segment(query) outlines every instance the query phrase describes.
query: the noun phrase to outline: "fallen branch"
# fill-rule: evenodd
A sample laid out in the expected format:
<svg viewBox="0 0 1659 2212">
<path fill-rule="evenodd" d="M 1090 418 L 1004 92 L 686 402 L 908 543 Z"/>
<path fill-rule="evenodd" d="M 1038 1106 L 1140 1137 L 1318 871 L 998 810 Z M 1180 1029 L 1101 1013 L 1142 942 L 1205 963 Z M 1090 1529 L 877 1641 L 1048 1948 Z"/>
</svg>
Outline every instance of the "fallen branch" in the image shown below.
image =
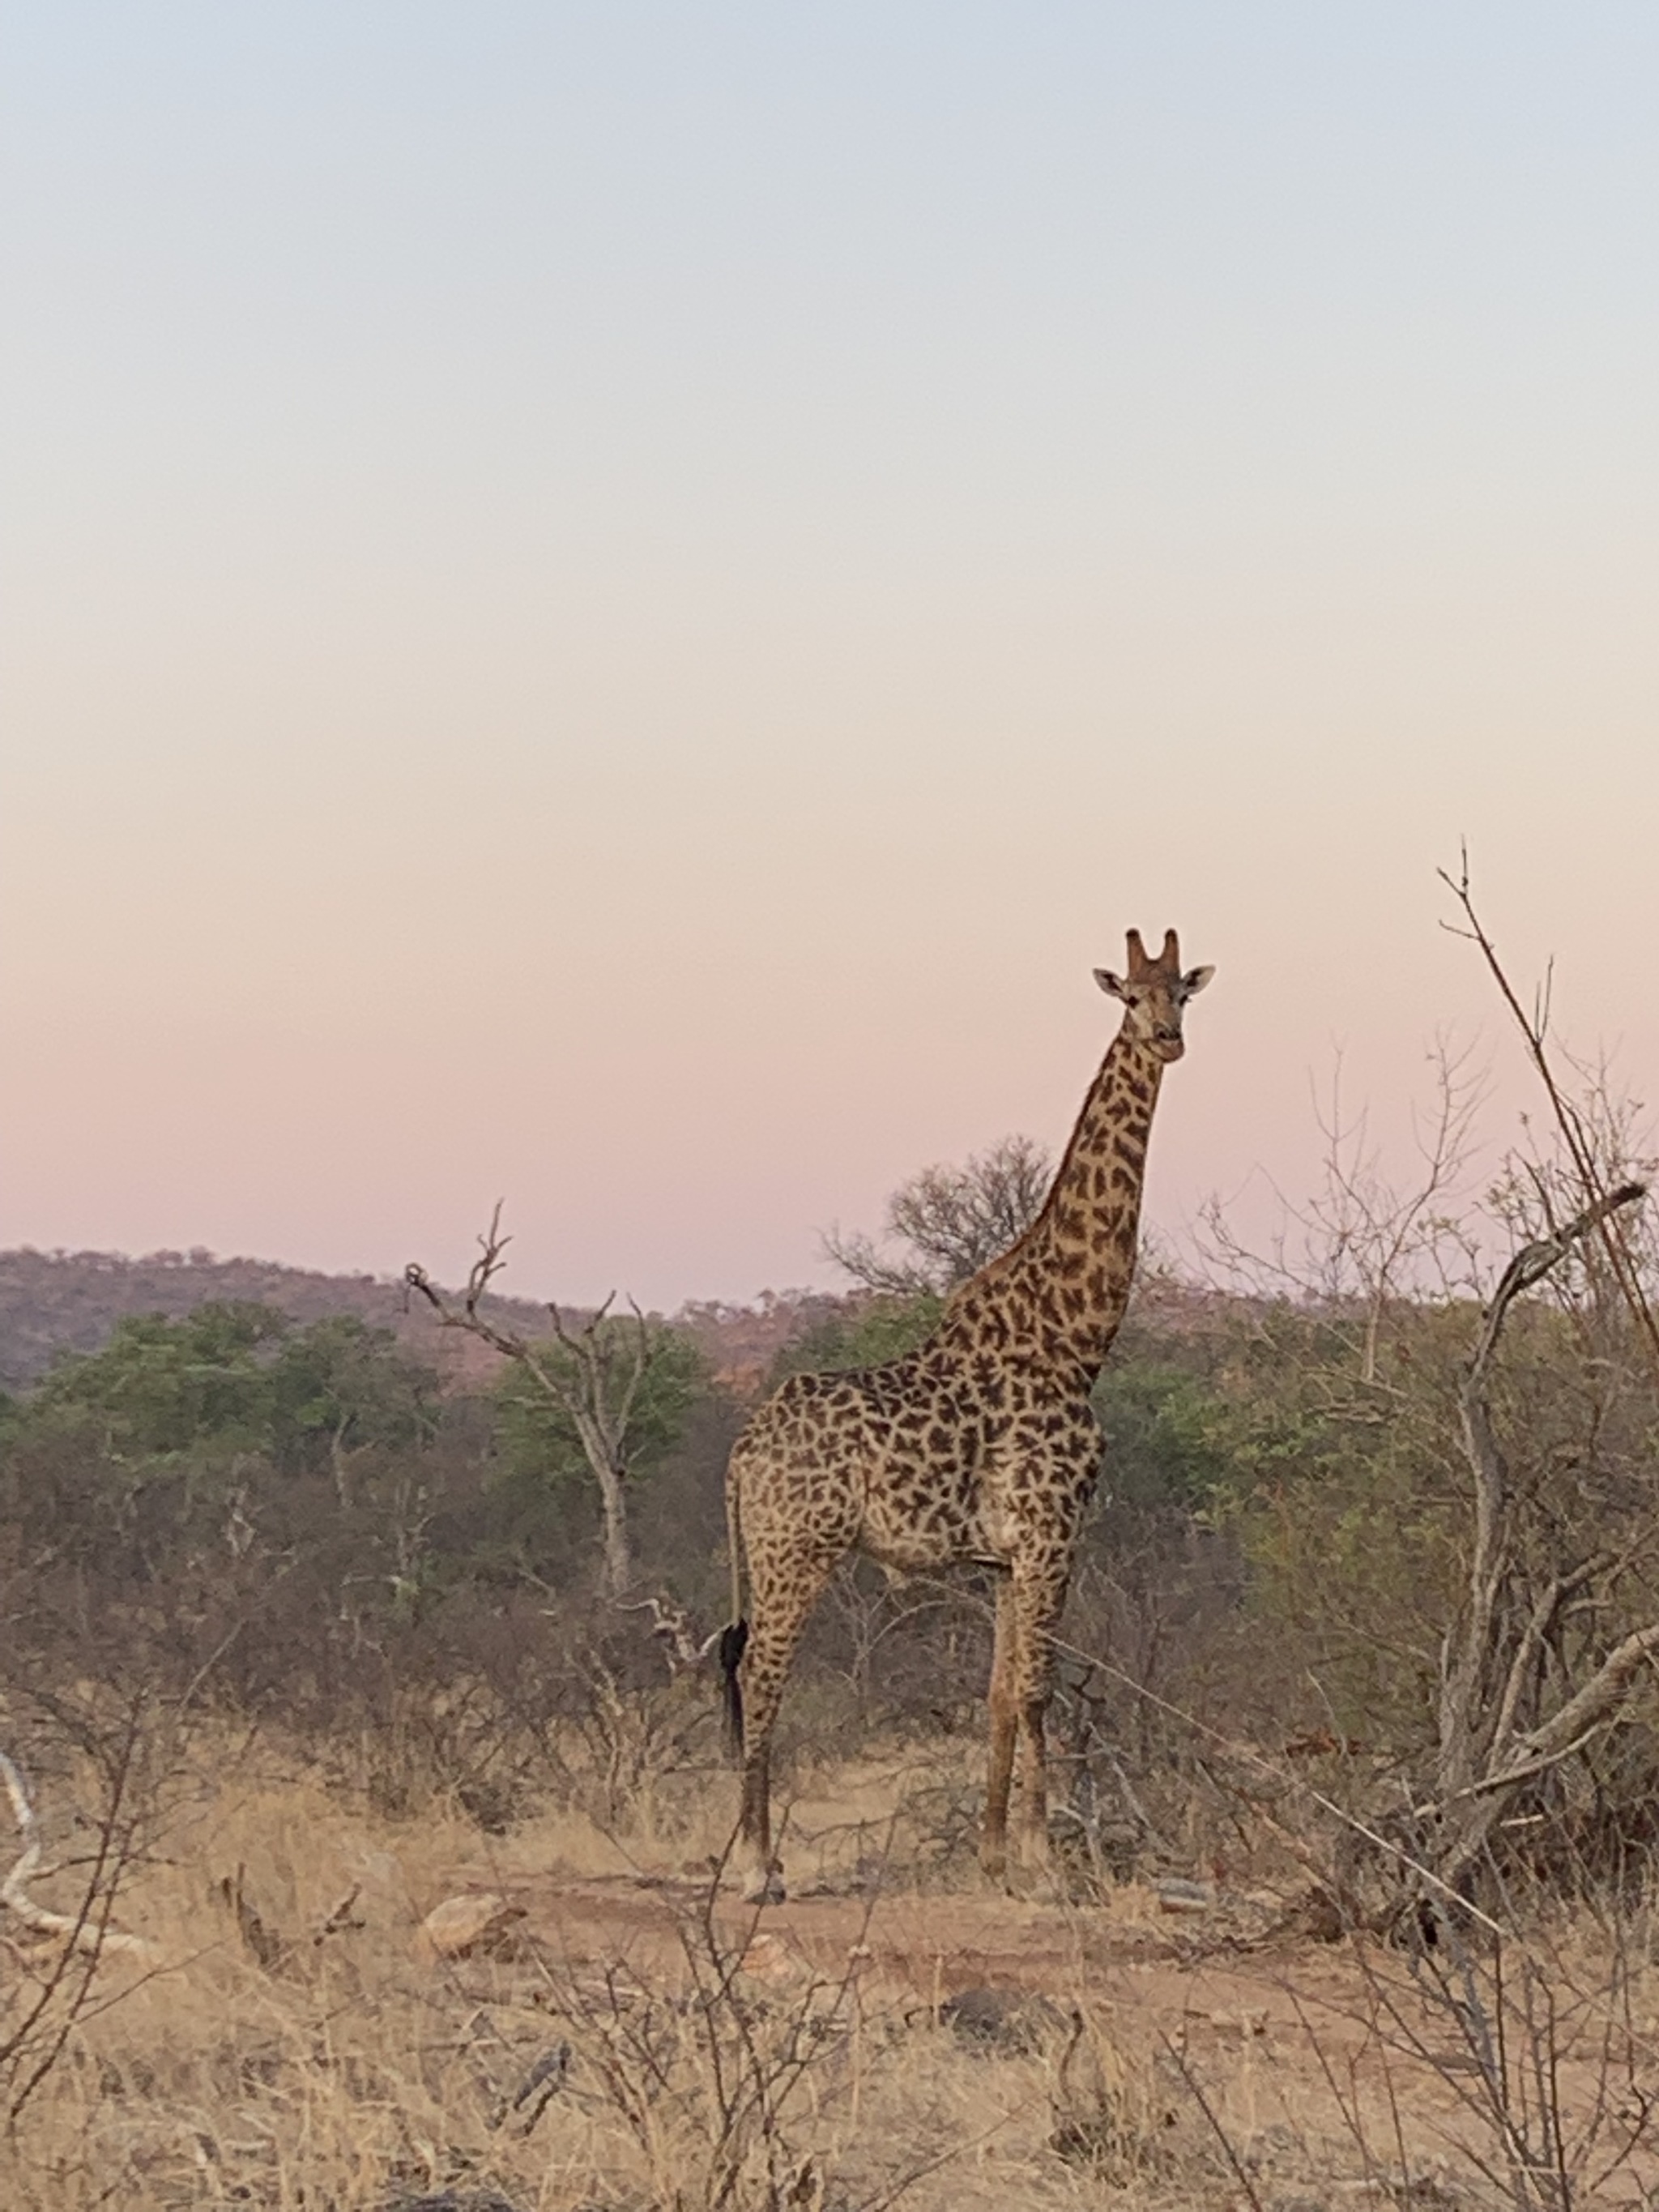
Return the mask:
<svg viewBox="0 0 1659 2212">
<path fill-rule="evenodd" d="M 670 1598 L 651 1595 L 636 1601 L 616 1600 L 617 1611 L 650 1613 L 652 1635 L 660 1641 L 672 1674 L 694 1668 L 707 1659 L 720 1639 L 724 1630 L 718 1628 L 700 1638 L 687 1611 Z"/>
<path fill-rule="evenodd" d="M 0 1903 L 30 1935 L 42 1938 L 67 1939 L 71 1948 L 94 1955 L 106 1952 L 153 1958 L 157 1948 L 142 1938 L 112 1929 L 84 1907 L 79 1914 L 65 1914 L 39 1905 L 28 1895 L 28 1885 L 40 1872 L 41 1849 L 36 1817 L 20 1771 L 8 1753 L 0 1750 L 0 1771 L 23 1847 L 21 1855 L 0 1882 Z"/>
</svg>

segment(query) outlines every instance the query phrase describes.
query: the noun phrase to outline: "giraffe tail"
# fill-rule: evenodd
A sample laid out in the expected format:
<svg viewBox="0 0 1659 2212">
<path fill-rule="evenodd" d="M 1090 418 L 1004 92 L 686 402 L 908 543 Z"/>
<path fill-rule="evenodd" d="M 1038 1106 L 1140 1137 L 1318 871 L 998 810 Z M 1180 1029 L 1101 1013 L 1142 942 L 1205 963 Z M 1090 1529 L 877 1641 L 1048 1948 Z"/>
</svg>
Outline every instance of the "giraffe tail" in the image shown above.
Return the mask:
<svg viewBox="0 0 1659 2212">
<path fill-rule="evenodd" d="M 744 1747 L 743 1697 L 738 1672 L 749 1638 L 749 1625 L 742 1611 L 742 1558 L 740 1519 L 738 1486 L 734 1472 L 728 1471 L 726 1491 L 732 1589 L 732 1618 L 720 1633 L 718 1651 L 722 1682 L 726 1740 L 732 1759 L 741 1761 Z"/>
<path fill-rule="evenodd" d="M 726 1731 L 728 1747 L 733 1760 L 741 1761 L 744 1751 L 744 1723 L 742 1692 L 738 1670 L 749 1638 L 749 1624 L 741 1618 L 722 1629 L 719 1646 L 719 1659 L 722 1674 Z"/>
</svg>

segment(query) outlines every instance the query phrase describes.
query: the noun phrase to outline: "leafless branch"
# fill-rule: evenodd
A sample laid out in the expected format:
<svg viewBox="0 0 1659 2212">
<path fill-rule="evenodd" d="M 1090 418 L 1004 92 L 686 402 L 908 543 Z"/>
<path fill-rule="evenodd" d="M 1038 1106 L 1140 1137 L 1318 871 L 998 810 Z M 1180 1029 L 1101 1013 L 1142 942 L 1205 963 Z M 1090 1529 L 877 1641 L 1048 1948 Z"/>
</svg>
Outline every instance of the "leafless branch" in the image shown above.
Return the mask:
<svg viewBox="0 0 1659 2212">
<path fill-rule="evenodd" d="M 404 1269 L 404 1284 L 426 1299 L 445 1328 L 464 1329 L 477 1336 L 507 1357 L 522 1360 L 531 1348 L 520 1334 L 492 1323 L 479 1312 L 480 1302 L 488 1292 L 493 1279 L 505 1267 L 504 1251 L 511 1238 L 500 1231 L 502 1201 L 497 1200 L 488 1231 L 479 1237 L 480 1255 L 471 1267 L 460 1309 L 457 1310 L 418 1263 L 410 1263 Z"/>
<path fill-rule="evenodd" d="M 40 1875 L 42 1853 L 37 1820 L 20 1770 L 9 1754 L 0 1750 L 0 1771 L 22 1846 L 21 1855 L 0 1882 L 0 1903 L 32 1936 L 68 1939 L 70 1948 L 94 1954 L 106 1952 L 147 1957 L 155 1956 L 155 1947 L 140 1937 L 114 1930 L 84 1909 L 77 1914 L 61 1913 L 37 1904 L 28 1894 L 28 1885 Z"/>
<path fill-rule="evenodd" d="M 1456 1813 L 1439 1871 L 1451 1880 L 1483 1849 L 1505 1800 L 1516 1789 L 1584 1748 L 1595 1734 L 1616 1717 L 1638 1668 L 1659 1643 L 1659 1624 L 1633 1630 L 1604 1658 L 1594 1675 L 1547 1717 L 1519 1725 L 1547 1640 L 1567 1602 L 1618 1569 L 1625 1555 L 1605 1547 L 1558 1572 L 1521 1617 L 1513 1561 L 1509 1467 L 1492 1417 L 1488 1395 L 1492 1361 L 1514 1301 L 1557 1268 L 1584 1239 L 1603 1231 L 1610 1216 L 1644 1198 L 1646 1186 L 1632 1181 L 1595 1198 L 1563 1227 L 1521 1248 L 1511 1258 L 1488 1304 L 1458 1393 L 1459 1428 L 1474 1486 L 1474 1526 L 1466 1604 L 1443 1654 L 1436 1797 L 1419 1813 Z"/>
<path fill-rule="evenodd" d="M 416 1262 L 405 1267 L 404 1282 L 432 1307 L 443 1327 L 470 1332 L 520 1365 L 538 1389 L 570 1421 L 601 1493 L 606 1579 L 613 1595 L 627 1589 L 633 1580 L 633 1557 L 624 1485 L 629 1465 L 629 1431 L 640 1388 L 652 1364 L 653 1341 L 647 1319 L 631 1297 L 625 1351 L 611 1318 L 614 1292 L 576 1329 L 568 1326 L 556 1304 L 548 1306 L 553 1337 L 563 1357 L 565 1372 L 520 1334 L 487 1318 L 480 1304 L 503 1267 L 508 1237 L 501 1230 L 501 1202 L 496 1201 L 488 1231 L 478 1237 L 479 1254 L 458 1308 Z"/>
<path fill-rule="evenodd" d="M 313 1933 L 312 1940 L 313 1946 L 319 1946 L 328 1938 L 338 1933 L 362 1930 L 368 1923 L 360 1916 L 353 1913 L 361 1892 L 361 1882 L 354 1882 L 350 1887 L 328 1911 Z"/>
<path fill-rule="evenodd" d="M 1385 1175 L 1365 1111 L 1352 1112 L 1345 1100 L 1341 1056 L 1332 1069 L 1328 1096 L 1315 1092 L 1314 1114 L 1324 1143 L 1322 1184 L 1306 1201 L 1295 1202 L 1273 1186 L 1280 1218 L 1265 1249 L 1244 1242 L 1233 1229 L 1218 1197 L 1201 1208 L 1200 1253 L 1224 1280 L 1273 1297 L 1316 1297 L 1332 1316 L 1346 1315 L 1359 1323 L 1359 1379 L 1372 1386 L 1383 1379 L 1381 1358 L 1384 1322 L 1395 1301 L 1425 1290 L 1464 1296 L 1479 1265 L 1472 1238 L 1446 1209 L 1468 1167 L 1486 1080 L 1470 1052 L 1439 1037 L 1429 1054 L 1435 1072 L 1432 1103 L 1411 1115 L 1418 1167 L 1403 1184 Z"/>
<path fill-rule="evenodd" d="M 1503 1535 L 1509 1471 L 1492 1421 L 1487 1399 L 1489 1370 L 1505 1321 L 1516 1298 L 1542 1279 L 1612 1213 L 1645 1197 L 1644 1185 L 1632 1182 L 1595 1200 L 1554 1235 L 1529 1243 L 1512 1257 L 1488 1306 L 1459 1394 L 1460 1423 L 1466 1455 L 1476 1484 L 1476 1527 L 1471 1584 L 1475 1601 L 1469 1629 L 1483 1649 L 1504 1565 Z"/>
<path fill-rule="evenodd" d="M 1569 1097 L 1558 1077 L 1549 1052 L 1548 1032 L 1553 982 L 1553 962 L 1535 995 L 1532 1015 L 1527 1013 L 1474 906 L 1466 843 L 1462 849 L 1457 876 L 1443 869 L 1437 872 L 1456 900 L 1467 926 L 1443 925 L 1475 944 L 1523 1039 L 1527 1054 L 1541 1083 L 1582 1191 L 1593 1204 L 1606 1195 L 1593 1135 L 1582 1109 Z M 1615 1209 L 1608 1206 L 1593 1224 L 1614 1280 L 1637 1327 L 1655 1374 L 1659 1376 L 1659 1327 L 1629 1248 L 1611 1217 Z"/>
<path fill-rule="evenodd" d="M 617 1611 L 650 1613 L 651 1633 L 662 1642 L 672 1673 L 696 1667 L 707 1658 L 720 1638 L 720 1627 L 700 1639 L 685 1608 L 664 1595 L 651 1595 L 635 1601 L 618 1601 Z"/>
</svg>

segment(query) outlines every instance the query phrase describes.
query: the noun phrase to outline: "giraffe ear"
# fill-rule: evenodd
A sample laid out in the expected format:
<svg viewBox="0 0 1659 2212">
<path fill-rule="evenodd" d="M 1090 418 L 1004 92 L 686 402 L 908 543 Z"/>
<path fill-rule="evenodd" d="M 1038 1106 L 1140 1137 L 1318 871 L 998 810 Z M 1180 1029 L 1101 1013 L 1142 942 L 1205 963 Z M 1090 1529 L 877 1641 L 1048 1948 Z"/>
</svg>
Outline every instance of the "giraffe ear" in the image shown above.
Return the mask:
<svg viewBox="0 0 1659 2212">
<path fill-rule="evenodd" d="M 1183 999 L 1195 995 L 1206 987 L 1215 973 L 1215 967 L 1211 964 L 1196 967 L 1187 972 L 1182 980 Z"/>
<path fill-rule="evenodd" d="M 1124 979 L 1115 972 L 1103 969 L 1097 969 L 1093 971 L 1095 980 L 1101 989 L 1109 994 L 1127 1001 L 1127 993 Z"/>
</svg>

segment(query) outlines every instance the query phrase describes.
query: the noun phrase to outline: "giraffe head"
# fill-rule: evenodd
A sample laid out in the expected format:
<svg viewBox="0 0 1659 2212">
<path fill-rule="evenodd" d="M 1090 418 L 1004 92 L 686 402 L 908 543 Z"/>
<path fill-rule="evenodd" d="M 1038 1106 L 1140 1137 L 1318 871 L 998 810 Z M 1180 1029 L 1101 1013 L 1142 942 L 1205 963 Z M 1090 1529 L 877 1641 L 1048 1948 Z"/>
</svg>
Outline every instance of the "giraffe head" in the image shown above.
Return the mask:
<svg viewBox="0 0 1659 2212">
<path fill-rule="evenodd" d="M 1148 958 L 1138 931 L 1127 933 L 1127 969 L 1122 975 L 1107 969 L 1095 969 L 1095 979 L 1103 991 L 1123 1000 L 1127 1010 L 1123 1025 L 1126 1032 L 1146 1046 L 1158 1060 L 1167 1062 L 1179 1059 L 1183 1053 L 1182 1018 L 1186 1002 L 1205 987 L 1215 971 L 1212 965 L 1181 970 L 1176 932 L 1167 930 L 1162 951 L 1156 959 Z"/>
</svg>

